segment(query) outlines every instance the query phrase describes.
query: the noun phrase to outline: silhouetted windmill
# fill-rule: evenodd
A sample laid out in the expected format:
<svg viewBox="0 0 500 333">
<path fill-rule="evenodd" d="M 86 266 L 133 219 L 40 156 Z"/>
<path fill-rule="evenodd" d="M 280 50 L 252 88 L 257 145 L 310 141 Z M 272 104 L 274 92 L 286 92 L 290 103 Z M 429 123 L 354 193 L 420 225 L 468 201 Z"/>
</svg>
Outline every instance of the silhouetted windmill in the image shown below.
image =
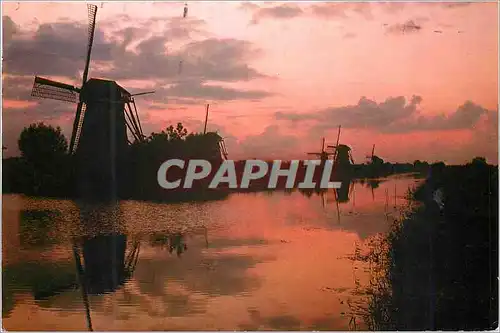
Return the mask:
<svg viewBox="0 0 500 333">
<path fill-rule="evenodd" d="M 329 159 L 330 156 L 334 154 L 335 153 L 327 152 L 325 149 L 325 139 L 323 136 L 322 141 L 321 152 L 312 152 L 307 154 L 310 155 L 315 155 L 319 157 L 321 161 L 325 161 Z"/>
<path fill-rule="evenodd" d="M 68 102 L 77 103 L 76 115 L 74 120 L 69 149 L 71 153 L 75 153 L 82 135 L 88 131 L 94 137 L 98 126 L 107 132 L 114 127 L 116 131 L 120 132 L 120 125 L 125 124 L 133 138 L 138 141 L 142 141 L 144 137 L 138 116 L 137 109 L 133 96 L 148 94 L 154 92 L 146 92 L 135 94 L 130 93 L 113 81 L 92 78 L 87 80 L 90 64 L 91 53 L 93 44 L 96 21 L 97 5 L 87 5 L 89 22 L 87 52 L 81 87 L 77 87 L 67 84 L 36 76 L 31 95 L 35 97 L 46 98 Z M 115 116 L 118 123 L 113 125 L 112 116 Z M 130 143 L 124 131 L 125 138 Z"/>
<path fill-rule="evenodd" d="M 369 159 L 370 162 L 373 163 L 374 155 L 375 157 L 374 153 L 375 149 L 375 144 L 373 144 L 371 155 L 372 156 L 367 155 L 366 158 Z"/>
<path fill-rule="evenodd" d="M 221 138 L 219 142 L 219 147 L 221 154 L 223 158 L 223 159 L 227 160 L 228 158 L 228 154 L 224 139 L 225 138 Z"/>
<path fill-rule="evenodd" d="M 341 126 L 339 126 L 337 141 L 335 146 L 328 146 L 328 148 L 332 148 L 335 149 L 334 156 L 334 165 L 339 166 L 346 166 L 349 164 L 354 164 L 353 157 L 352 159 L 351 149 L 349 146 L 341 144 L 340 143 Z"/>
<path fill-rule="evenodd" d="M 90 198 L 104 197 L 110 199 L 116 198 L 120 190 L 121 179 L 126 177 L 127 170 L 122 166 L 126 159 L 127 153 L 127 145 L 133 142 L 141 142 L 145 139 L 139 119 L 134 96 L 149 94 L 154 92 L 144 92 L 136 94 L 131 94 L 114 81 L 92 78 L 87 80 L 88 76 L 96 22 L 97 5 L 87 5 L 89 21 L 87 52 L 81 87 L 78 87 L 36 76 L 31 95 L 37 97 L 77 103 L 76 114 L 73 125 L 69 149 L 69 153 L 77 156 L 74 160 L 78 175 L 76 179 L 78 180 L 77 186 L 80 196 Z M 128 133 L 134 138 L 129 140 Z"/>
<path fill-rule="evenodd" d="M 223 160 L 227 160 L 228 158 L 228 153 L 225 145 L 224 138 L 217 134 L 219 138 L 218 141 L 218 146 L 221 157 Z M 207 104 L 206 107 L 206 115 L 205 119 L 204 128 L 203 134 L 206 135 L 207 133 L 207 126 L 208 122 L 209 108 L 210 104 Z"/>
</svg>

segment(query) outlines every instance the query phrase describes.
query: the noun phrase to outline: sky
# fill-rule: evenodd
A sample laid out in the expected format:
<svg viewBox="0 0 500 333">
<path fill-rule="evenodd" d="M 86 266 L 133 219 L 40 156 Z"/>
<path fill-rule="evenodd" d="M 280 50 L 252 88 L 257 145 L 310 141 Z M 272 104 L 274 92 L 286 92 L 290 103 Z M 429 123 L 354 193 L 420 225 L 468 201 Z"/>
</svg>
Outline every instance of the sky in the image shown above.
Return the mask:
<svg viewBox="0 0 500 333">
<path fill-rule="evenodd" d="M 303 2 L 188 2 L 188 15 L 183 17 L 184 2 L 94 2 L 99 7 L 89 77 L 114 79 L 131 93 L 155 90 L 155 94 L 136 97 L 139 115 L 145 133 L 157 132 L 181 121 L 189 131 L 203 132 L 206 103 L 211 104 L 207 130 L 217 131 L 224 137 L 230 159 L 311 159 L 307 152 L 320 152 L 322 137 L 333 146 L 341 125 L 340 143 L 351 146 L 355 163 L 365 163 L 375 143 L 375 154 L 390 162 L 443 161 L 450 164 L 465 163 L 477 156 L 484 156 L 491 163 L 498 164 L 498 6 L 496 2 L 473 3 Z M 34 75 L 80 85 L 85 61 L 88 21 L 86 3 L 33 3 L 3 2 L 2 137 L 5 157 L 18 155 L 17 140 L 22 129 L 32 123 L 41 121 L 62 128 L 66 138 L 70 138 L 76 105 L 58 101 L 36 99 L 30 96 Z"/>
</svg>

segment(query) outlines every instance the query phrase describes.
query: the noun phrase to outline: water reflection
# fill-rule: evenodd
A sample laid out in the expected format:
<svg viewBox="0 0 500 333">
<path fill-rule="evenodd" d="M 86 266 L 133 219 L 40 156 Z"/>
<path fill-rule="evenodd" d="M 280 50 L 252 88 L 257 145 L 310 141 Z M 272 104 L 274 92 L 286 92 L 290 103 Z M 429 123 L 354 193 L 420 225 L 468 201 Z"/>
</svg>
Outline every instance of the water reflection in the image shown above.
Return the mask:
<svg viewBox="0 0 500 333">
<path fill-rule="evenodd" d="M 350 196 L 354 183 L 352 179 L 347 178 L 340 180 L 342 184 L 340 188 L 336 189 L 333 189 L 334 197 L 335 195 L 335 200 L 341 203 L 349 202 Z M 311 189 L 299 189 L 300 193 L 309 198 L 311 198 L 315 194 L 323 197 L 326 193 L 333 190 L 324 189 L 318 187 Z"/>
<path fill-rule="evenodd" d="M 158 233 L 153 233 L 150 238 L 150 244 L 153 246 L 158 246 L 162 248 L 166 247 L 171 255 L 174 250 L 179 258 L 188 248 L 185 242 L 184 235 L 177 232 L 172 234 Z"/>
<path fill-rule="evenodd" d="M 240 194 L 230 196 L 225 202 L 187 203 L 173 205 L 127 201 L 100 206 L 77 202 L 4 196 L 3 227 L 3 314 L 5 327 L 10 330 L 169 330 L 302 329 L 348 330 L 349 318 L 344 318 L 346 299 L 355 288 L 351 262 L 340 258 L 352 252 L 354 244 L 386 230 L 383 195 L 372 200 L 371 189 L 350 181 L 342 189 L 325 191 L 298 191 Z M 395 183 L 402 188 L 412 184 L 413 180 L 391 180 L 380 184 L 376 191 L 392 190 Z M 363 272 L 356 272 L 357 280 L 363 280 Z M 24 320 L 29 313 L 31 320 Z"/>
<path fill-rule="evenodd" d="M 20 231 L 19 235 L 22 246 L 27 247 L 41 247 L 49 245 L 53 238 L 50 234 L 53 230 L 56 219 L 60 217 L 60 213 L 56 210 L 44 209 L 29 209 L 27 210 L 22 210 L 20 214 Z"/>
</svg>

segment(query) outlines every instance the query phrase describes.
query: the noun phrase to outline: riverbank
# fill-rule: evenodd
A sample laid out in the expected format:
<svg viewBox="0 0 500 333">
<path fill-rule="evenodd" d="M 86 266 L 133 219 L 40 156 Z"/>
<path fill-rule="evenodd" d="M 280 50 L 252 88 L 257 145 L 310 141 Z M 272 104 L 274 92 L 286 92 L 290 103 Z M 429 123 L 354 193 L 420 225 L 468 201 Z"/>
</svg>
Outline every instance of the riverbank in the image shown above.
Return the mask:
<svg viewBox="0 0 500 333">
<path fill-rule="evenodd" d="M 166 190 L 160 187 L 157 180 L 157 169 L 149 165 L 139 172 L 133 168 L 125 168 L 128 172 L 118 179 L 114 186 L 108 186 L 105 192 L 102 187 L 96 188 L 96 184 L 100 186 L 100 181 L 95 184 L 80 180 L 70 166 L 69 159 L 67 168 L 41 172 L 28 172 L 28 168 L 21 158 L 3 159 L 3 193 L 19 194 L 57 198 L 77 199 L 82 197 L 82 193 L 86 193 L 85 200 L 106 200 L 100 197 L 102 193 L 107 201 L 111 198 L 163 202 L 181 202 L 222 200 L 232 193 L 265 192 L 278 190 L 291 191 L 298 188 L 298 184 L 306 178 L 306 168 L 300 163 L 292 189 L 287 188 L 287 177 L 279 177 L 274 189 L 268 188 L 273 161 L 267 161 L 268 165 L 267 172 L 262 178 L 251 180 L 248 188 L 229 188 L 228 183 L 222 183 L 215 189 L 207 188 L 222 162 L 213 162 L 212 170 L 209 176 L 202 180 L 195 180 L 191 189 L 184 189 L 182 182 L 177 189 Z M 388 164 L 385 169 L 375 169 L 369 165 L 354 165 L 350 170 L 333 170 L 329 181 L 339 181 L 343 184 L 340 192 L 347 192 L 351 182 L 356 181 L 384 177 L 395 174 L 414 173 L 425 175 L 426 170 L 421 168 L 413 168 L 411 164 Z M 319 185 L 322 179 L 322 168 L 320 165 L 314 174 L 313 180 L 318 185 L 315 189 L 303 190 L 307 192 L 325 192 Z M 237 183 L 241 184 L 246 161 L 235 161 L 235 172 Z M 181 180 L 185 179 L 185 170 L 175 169 L 169 171 L 168 177 L 170 181 Z M 282 169 L 290 169 L 290 162 L 285 160 L 282 164 Z"/>
<path fill-rule="evenodd" d="M 395 221 L 390 232 L 375 244 L 369 254 L 358 258 L 374 264 L 376 277 L 368 291 L 370 302 L 363 315 L 370 329 L 377 330 L 493 330 L 498 324 L 498 167 L 484 165 L 470 165 L 461 167 L 436 168 L 432 170 L 426 182 L 412 194 L 416 204 L 400 221 Z M 440 209 L 438 194 L 434 194 L 439 188 L 444 195 Z"/>
</svg>

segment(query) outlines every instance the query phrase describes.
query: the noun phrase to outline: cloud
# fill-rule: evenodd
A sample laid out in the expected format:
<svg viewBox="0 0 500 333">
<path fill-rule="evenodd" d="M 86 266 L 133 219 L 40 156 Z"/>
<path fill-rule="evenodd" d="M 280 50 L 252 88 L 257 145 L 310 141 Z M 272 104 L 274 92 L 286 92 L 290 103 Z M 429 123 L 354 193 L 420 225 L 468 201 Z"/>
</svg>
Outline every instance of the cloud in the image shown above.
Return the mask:
<svg viewBox="0 0 500 333">
<path fill-rule="evenodd" d="M 252 11 L 256 10 L 260 8 L 260 6 L 252 2 L 244 2 L 238 7 L 242 10 L 248 11 Z"/>
<path fill-rule="evenodd" d="M 322 131 L 340 125 L 344 128 L 361 129 L 375 129 L 381 132 L 390 133 L 401 133 L 417 131 L 435 131 L 465 129 L 473 129 L 476 123 L 480 121 L 481 117 L 486 116 L 495 111 L 488 110 L 470 101 L 466 102 L 448 115 L 422 115 L 417 108 L 423 99 L 419 96 L 414 96 L 408 101 L 402 96 L 389 98 L 381 103 L 362 97 L 356 105 L 345 106 L 329 108 L 313 113 L 275 112 L 275 119 L 296 122 L 308 121 L 312 123 L 312 132 Z"/>
<path fill-rule="evenodd" d="M 418 118 L 401 123 L 398 127 L 401 126 L 400 130 L 408 131 L 415 130 L 444 130 L 467 129 L 472 129 L 476 125 L 483 115 L 487 115 L 492 112 L 470 101 L 467 101 L 460 106 L 453 112 L 447 115 L 427 116 L 419 116 Z M 393 127 L 392 131 L 397 131 L 397 129 Z"/>
<path fill-rule="evenodd" d="M 79 23 L 58 22 L 50 24 L 43 24 L 39 26 L 37 30 L 31 33 L 25 32 L 18 32 L 15 37 L 10 42 L 8 46 L 4 48 L 4 71 L 10 74 L 27 75 L 35 75 L 33 74 L 72 77 L 78 77 L 78 70 L 83 70 L 88 39 L 87 34 L 87 27 Z M 106 41 L 102 30 L 97 29 L 95 33 L 94 42 L 96 46 L 92 55 L 92 60 L 97 61 L 111 61 L 113 46 Z"/>
<path fill-rule="evenodd" d="M 315 4 L 311 5 L 310 10 L 313 15 L 323 18 L 330 18 L 334 17 L 345 18 L 347 17 L 346 13 L 346 7 L 344 3 L 325 3 L 323 4 Z"/>
<path fill-rule="evenodd" d="M 255 11 L 253 18 L 252 23 L 257 23 L 262 19 L 268 18 L 275 19 L 289 19 L 294 18 L 299 16 L 303 13 L 302 9 L 295 5 L 287 4 L 282 4 L 278 6 L 272 7 L 260 8 Z"/>
<path fill-rule="evenodd" d="M 247 61 L 259 55 L 259 50 L 255 49 L 250 42 L 234 39 L 221 39 L 213 38 L 189 43 L 179 50 L 167 52 L 166 43 L 166 37 L 160 36 L 153 36 L 141 41 L 137 48 L 137 53 L 125 50 L 115 56 L 107 70 L 101 70 L 101 75 L 115 80 L 142 79 L 167 81 L 181 78 L 191 80 L 196 78 L 203 81 L 207 80 L 232 82 L 237 81 L 248 81 L 253 79 L 267 77 L 248 65 Z"/>
<path fill-rule="evenodd" d="M 2 89 L 3 99 L 18 100 L 25 100 L 30 98 L 31 91 L 33 83 L 34 78 L 31 76 L 12 76 L 4 74 L 2 80 Z"/>
<path fill-rule="evenodd" d="M 148 35 L 147 21 L 113 31 L 113 39 L 106 38 L 102 30 L 97 30 L 91 59 L 90 76 L 96 76 L 114 80 L 149 80 L 160 84 L 157 88 L 166 83 L 182 79 L 203 81 L 248 81 L 253 79 L 267 77 L 249 66 L 248 62 L 262 53 L 249 42 L 235 39 L 223 39 L 211 38 L 200 41 L 193 41 L 172 52 L 168 52 L 167 47 L 170 39 L 175 38 L 179 39 L 188 38 L 190 34 L 204 24 L 200 19 L 183 20 L 174 28 L 169 26 L 180 20 L 175 18 L 166 20 L 167 30 L 174 33 Z M 80 82 L 80 72 L 83 68 L 87 41 L 87 28 L 84 24 L 61 21 L 56 23 L 40 25 L 33 33 L 18 33 L 4 50 L 4 74 L 31 77 L 35 75 L 61 78 L 60 80 Z M 15 23 L 9 17 L 4 17 L 5 24 L 4 35 L 12 36 L 17 32 Z M 18 86 L 8 86 L 11 95 L 20 96 Z"/>
<path fill-rule="evenodd" d="M 240 90 L 213 85 L 204 84 L 198 81 L 181 81 L 165 90 L 167 96 L 187 97 L 191 98 L 215 100 L 232 100 L 255 99 L 260 99 L 271 95 L 271 93 L 257 90 Z"/>
<path fill-rule="evenodd" d="M 238 148 L 242 154 L 248 158 L 262 158 L 266 159 L 271 158 L 282 158 L 287 155 L 292 151 L 296 151 L 300 143 L 300 138 L 296 135 L 291 135 L 283 134 L 278 125 L 268 125 L 261 134 L 246 137 L 244 140 L 240 141 Z"/>
<path fill-rule="evenodd" d="M 449 9 L 455 8 L 459 8 L 471 5 L 472 4 L 474 4 L 471 2 L 453 2 L 449 3 L 441 3 L 441 5 L 445 8 L 451 8 Z"/>
<path fill-rule="evenodd" d="M 373 19 L 372 11 L 372 7 L 370 3 L 344 2 L 332 2 L 330 3 L 314 4 L 309 7 L 309 12 L 314 16 L 325 19 L 336 18 L 346 18 L 349 16 L 348 13 L 352 12 L 365 18 L 366 19 Z"/>
<path fill-rule="evenodd" d="M 19 29 L 18 27 L 12 19 L 8 16 L 4 16 L 2 17 L 3 37 L 3 45 L 4 49 L 9 44 L 13 37 L 18 31 Z"/>
<path fill-rule="evenodd" d="M 422 26 L 418 24 L 417 24 L 412 20 L 405 21 L 407 22 L 396 24 L 390 25 L 386 28 L 386 32 L 388 33 L 395 34 L 403 34 L 419 32 L 422 28 Z"/>
<path fill-rule="evenodd" d="M 358 36 L 354 33 L 345 33 L 343 36 L 344 39 L 356 38 L 354 37 Z"/>
<path fill-rule="evenodd" d="M 179 78 L 179 63 L 183 61 L 183 70 L 181 74 L 191 79 L 196 77 L 202 80 L 231 81 L 249 80 L 265 76 L 249 66 L 247 62 L 261 53 L 249 42 L 235 39 L 223 39 L 211 38 L 200 41 L 193 41 L 172 52 L 167 52 L 167 44 L 173 39 L 187 39 L 203 25 L 203 21 L 195 19 L 183 21 L 174 18 L 163 21 L 166 25 L 164 33 L 158 33 L 147 36 L 151 22 L 145 22 L 113 31 L 111 39 L 106 37 L 102 29 L 96 29 L 91 65 L 91 74 L 116 80 L 149 79 L 166 80 Z M 4 49 L 4 71 L 10 74 L 53 76 L 77 79 L 84 65 L 87 41 L 87 26 L 79 23 L 62 21 L 50 24 L 42 24 L 33 33 L 24 33 L 22 37 L 12 39 L 10 45 Z M 13 29 L 14 23 L 4 18 L 8 25 Z M 135 49 L 131 50 L 129 46 L 135 42 Z"/>
</svg>

